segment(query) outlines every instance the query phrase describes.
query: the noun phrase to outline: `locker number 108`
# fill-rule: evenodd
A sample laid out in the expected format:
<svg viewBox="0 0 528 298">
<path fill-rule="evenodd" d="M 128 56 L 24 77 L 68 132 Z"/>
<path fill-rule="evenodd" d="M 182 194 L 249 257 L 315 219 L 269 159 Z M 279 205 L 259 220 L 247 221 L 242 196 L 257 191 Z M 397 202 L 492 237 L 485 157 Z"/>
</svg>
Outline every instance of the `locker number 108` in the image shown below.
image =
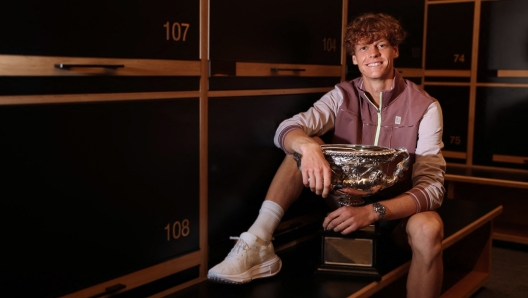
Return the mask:
<svg viewBox="0 0 528 298">
<path fill-rule="evenodd" d="M 185 219 L 181 221 L 176 221 L 172 223 L 167 223 L 167 224 L 164 229 L 165 229 L 166 233 L 166 240 L 169 241 L 173 239 L 178 239 L 181 237 L 185 237 L 189 235 L 190 234 L 189 219 Z"/>
</svg>

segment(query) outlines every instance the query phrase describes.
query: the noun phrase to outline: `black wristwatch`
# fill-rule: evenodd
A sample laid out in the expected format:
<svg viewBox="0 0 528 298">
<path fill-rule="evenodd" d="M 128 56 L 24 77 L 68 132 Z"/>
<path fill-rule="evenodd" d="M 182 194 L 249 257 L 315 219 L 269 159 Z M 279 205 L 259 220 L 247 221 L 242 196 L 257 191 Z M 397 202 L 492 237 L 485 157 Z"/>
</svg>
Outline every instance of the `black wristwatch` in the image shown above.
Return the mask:
<svg viewBox="0 0 528 298">
<path fill-rule="evenodd" d="M 374 210 L 378 215 L 379 216 L 378 221 L 384 220 L 382 219 L 384 218 L 386 213 L 386 209 L 385 206 L 378 202 L 374 203 L 373 206 Z"/>
</svg>

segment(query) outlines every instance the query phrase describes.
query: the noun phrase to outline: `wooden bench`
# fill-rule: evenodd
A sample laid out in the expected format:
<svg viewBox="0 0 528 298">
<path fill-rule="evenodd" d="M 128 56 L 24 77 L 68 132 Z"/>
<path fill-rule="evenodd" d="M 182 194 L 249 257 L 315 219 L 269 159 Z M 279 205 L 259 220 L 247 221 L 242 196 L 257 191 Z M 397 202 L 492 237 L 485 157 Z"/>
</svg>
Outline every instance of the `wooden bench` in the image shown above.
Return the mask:
<svg viewBox="0 0 528 298">
<path fill-rule="evenodd" d="M 528 207 L 528 171 L 522 170 L 502 169 L 460 165 L 449 165 L 446 172 L 445 178 L 445 182 L 448 198 L 467 198 L 474 201 L 483 202 L 499 203 L 504 207 L 503 214 L 495 220 L 495 228 L 493 232 L 493 239 L 524 244 L 528 244 L 528 220 L 525 215 L 525 211 Z"/>
<path fill-rule="evenodd" d="M 341 297 L 405 297 L 405 280 L 410 264 L 410 260 L 405 260 L 384 275 L 380 281 L 372 282 L 351 277 L 320 275 L 313 274 L 319 261 L 320 238 L 312 237 L 301 241 L 297 241 L 292 245 L 284 245 L 277 248 L 277 254 L 283 259 L 283 267 L 280 273 L 272 278 L 260 279 L 244 285 L 235 285 L 219 284 L 206 281 L 167 296 L 172 298 L 187 297 Z M 503 211 L 501 205 L 460 200 L 446 200 L 438 211 L 444 222 L 445 239 L 443 240 L 444 280 L 442 293 L 443 297 L 468 297 L 479 289 L 488 279 L 490 275 L 491 251 L 491 238 L 493 219 Z"/>
</svg>

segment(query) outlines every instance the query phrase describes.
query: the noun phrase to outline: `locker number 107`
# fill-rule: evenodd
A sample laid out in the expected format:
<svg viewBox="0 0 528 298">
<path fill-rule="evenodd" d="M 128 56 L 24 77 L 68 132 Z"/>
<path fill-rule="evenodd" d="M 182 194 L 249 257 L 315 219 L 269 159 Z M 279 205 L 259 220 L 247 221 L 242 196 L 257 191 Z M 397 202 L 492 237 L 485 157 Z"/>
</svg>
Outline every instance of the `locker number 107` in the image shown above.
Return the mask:
<svg viewBox="0 0 528 298">
<path fill-rule="evenodd" d="M 162 26 L 165 28 L 166 34 L 166 39 L 167 41 L 171 40 L 176 41 L 186 41 L 187 32 L 188 32 L 190 25 L 189 23 L 185 23 L 173 22 L 171 25 L 171 22 L 167 22 Z"/>
</svg>

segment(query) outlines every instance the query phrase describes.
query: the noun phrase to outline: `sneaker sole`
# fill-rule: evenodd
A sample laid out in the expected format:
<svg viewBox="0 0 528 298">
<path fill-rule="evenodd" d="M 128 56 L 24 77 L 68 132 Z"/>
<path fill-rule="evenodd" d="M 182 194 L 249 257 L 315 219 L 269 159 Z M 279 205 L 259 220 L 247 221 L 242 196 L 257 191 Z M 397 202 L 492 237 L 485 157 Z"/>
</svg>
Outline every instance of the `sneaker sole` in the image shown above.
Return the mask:
<svg viewBox="0 0 528 298">
<path fill-rule="evenodd" d="M 234 284 L 242 284 L 247 283 L 255 279 L 270 277 L 276 275 L 281 270 L 282 266 L 282 262 L 278 256 L 276 256 L 271 260 L 254 266 L 245 272 L 236 275 L 208 274 L 208 279 L 215 282 L 219 283 Z"/>
</svg>

